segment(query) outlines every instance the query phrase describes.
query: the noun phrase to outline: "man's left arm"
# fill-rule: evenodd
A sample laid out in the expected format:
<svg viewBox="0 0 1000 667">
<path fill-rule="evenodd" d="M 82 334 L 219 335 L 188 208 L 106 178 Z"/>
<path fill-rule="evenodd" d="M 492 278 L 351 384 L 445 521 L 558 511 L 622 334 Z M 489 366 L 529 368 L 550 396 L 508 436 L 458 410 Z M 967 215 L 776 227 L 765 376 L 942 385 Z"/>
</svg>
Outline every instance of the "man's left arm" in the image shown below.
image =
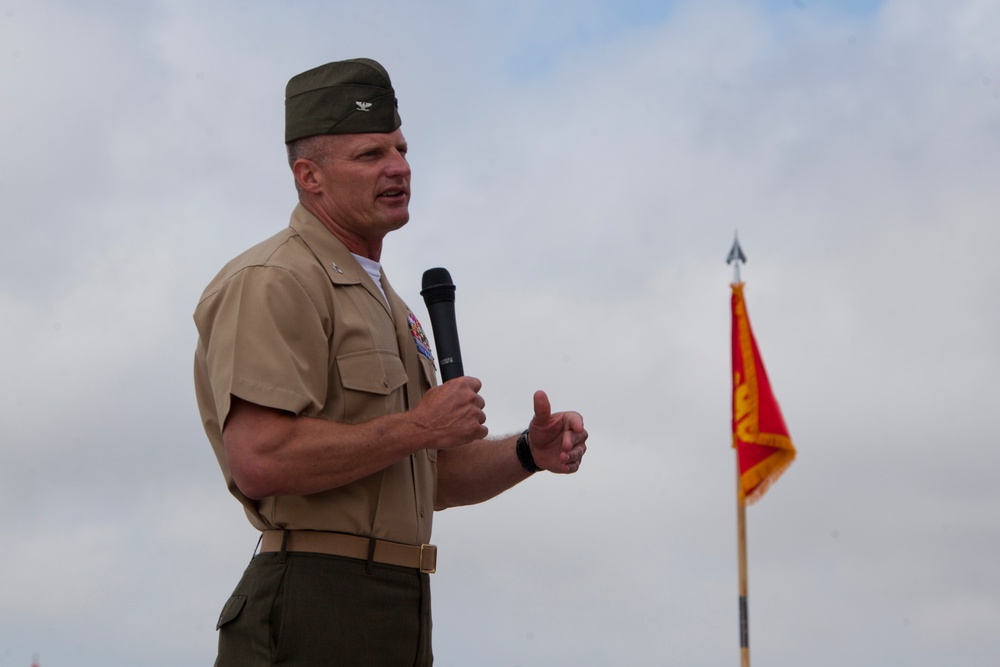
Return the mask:
<svg viewBox="0 0 1000 667">
<path fill-rule="evenodd" d="M 478 440 L 459 448 L 439 451 L 437 461 L 438 479 L 435 509 L 440 510 L 456 506 L 475 504 L 492 498 L 532 475 L 521 464 L 515 451 L 518 434 L 501 439 Z M 528 444 L 536 465 L 543 470 L 563 474 L 574 474 L 579 468 L 586 450 L 587 433 L 581 414 L 574 412 L 552 413 L 549 400 L 544 391 L 534 393 L 534 415 L 528 427 Z"/>
</svg>

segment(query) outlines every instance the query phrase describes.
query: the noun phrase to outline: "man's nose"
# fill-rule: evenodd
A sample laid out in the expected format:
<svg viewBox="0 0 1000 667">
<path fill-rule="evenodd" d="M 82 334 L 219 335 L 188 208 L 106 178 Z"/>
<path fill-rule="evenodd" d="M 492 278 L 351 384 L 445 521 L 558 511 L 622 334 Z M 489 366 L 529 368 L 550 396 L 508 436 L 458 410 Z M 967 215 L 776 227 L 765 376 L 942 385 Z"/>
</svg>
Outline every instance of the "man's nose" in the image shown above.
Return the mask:
<svg viewBox="0 0 1000 667">
<path fill-rule="evenodd" d="M 393 151 L 390 157 L 387 169 L 387 174 L 391 176 L 398 176 L 409 177 L 410 173 L 410 167 L 404 155 L 398 151 Z"/>
</svg>

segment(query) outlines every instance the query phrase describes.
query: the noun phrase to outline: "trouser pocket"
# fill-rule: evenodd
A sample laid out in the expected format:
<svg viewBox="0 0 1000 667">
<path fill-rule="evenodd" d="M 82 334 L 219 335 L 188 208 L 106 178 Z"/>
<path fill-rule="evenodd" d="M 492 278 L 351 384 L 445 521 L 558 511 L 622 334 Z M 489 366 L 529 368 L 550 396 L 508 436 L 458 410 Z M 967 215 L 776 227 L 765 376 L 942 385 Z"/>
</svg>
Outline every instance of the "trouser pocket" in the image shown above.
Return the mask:
<svg viewBox="0 0 1000 667">
<path fill-rule="evenodd" d="M 233 594 L 229 599 L 225 605 L 220 615 L 218 622 L 216 626 L 216 630 L 220 630 L 223 626 L 237 618 L 245 605 L 247 599 L 247 595 L 237 595 Z"/>
<path fill-rule="evenodd" d="M 286 565 L 277 558 L 278 554 L 262 554 L 255 557 L 248 567 L 235 590 L 224 606 L 218 621 L 219 645 L 216 667 L 264 667 L 272 664 L 281 630 L 283 589 Z"/>
</svg>

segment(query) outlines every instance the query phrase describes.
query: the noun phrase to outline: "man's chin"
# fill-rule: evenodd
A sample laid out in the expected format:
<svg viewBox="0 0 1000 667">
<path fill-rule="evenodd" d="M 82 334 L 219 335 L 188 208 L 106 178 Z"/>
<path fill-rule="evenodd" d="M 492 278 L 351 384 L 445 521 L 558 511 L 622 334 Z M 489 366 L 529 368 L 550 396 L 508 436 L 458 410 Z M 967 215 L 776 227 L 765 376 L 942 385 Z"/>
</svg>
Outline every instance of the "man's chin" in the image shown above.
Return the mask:
<svg viewBox="0 0 1000 667">
<path fill-rule="evenodd" d="M 393 231 L 401 228 L 407 224 L 409 220 L 409 215 L 408 211 L 403 213 L 390 216 L 387 222 L 389 226 Z"/>
</svg>

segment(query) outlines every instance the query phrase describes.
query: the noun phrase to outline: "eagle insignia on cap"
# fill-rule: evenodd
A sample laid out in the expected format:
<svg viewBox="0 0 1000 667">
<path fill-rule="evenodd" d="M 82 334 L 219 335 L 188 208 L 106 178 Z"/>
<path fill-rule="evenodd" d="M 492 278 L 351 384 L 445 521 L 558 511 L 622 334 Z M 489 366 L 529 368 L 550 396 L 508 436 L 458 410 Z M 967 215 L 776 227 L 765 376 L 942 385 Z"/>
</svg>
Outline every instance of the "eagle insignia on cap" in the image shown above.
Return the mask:
<svg viewBox="0 0 1000 667">
<path fill-rule="evenodd" d="M 370 111 L 372 104 L 371 102 L 356 101 L 358 111 L 362 111 L 366 112 Z"/>
</svg>

